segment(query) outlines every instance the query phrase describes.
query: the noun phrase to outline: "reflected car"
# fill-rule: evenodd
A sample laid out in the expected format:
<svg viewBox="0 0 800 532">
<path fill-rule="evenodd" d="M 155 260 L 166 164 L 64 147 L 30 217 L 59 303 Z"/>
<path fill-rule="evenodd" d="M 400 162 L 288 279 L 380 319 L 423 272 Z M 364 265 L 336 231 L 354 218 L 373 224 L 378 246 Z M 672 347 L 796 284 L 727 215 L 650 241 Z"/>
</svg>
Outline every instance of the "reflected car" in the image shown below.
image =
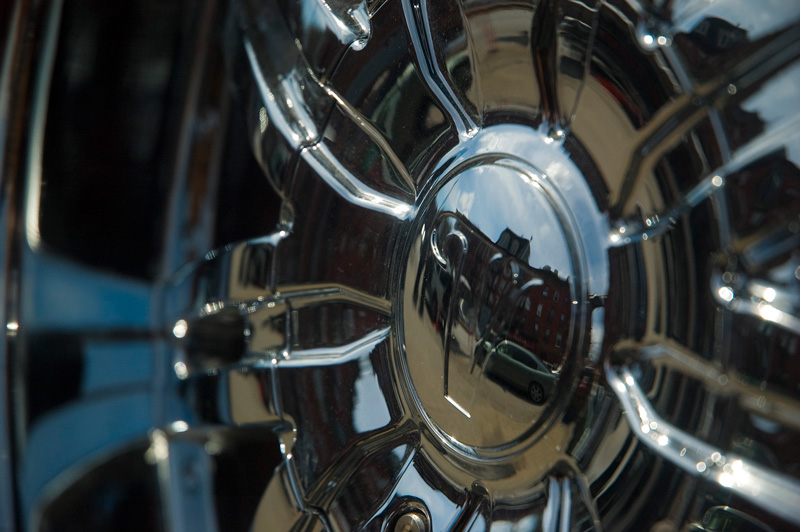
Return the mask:
<svg viewBox="0 0 800 532">
<path fill-rule="evenodd" d="M 508 386 L 521 393 L 529 400 L 535 404 L 542 405 L 551 394 L 557 376 L 534 354 L 527 349 L 511 341 L 504 340 L 489 353 L 485 368 L 486 375 L 503 386 Z"/>
</svg>

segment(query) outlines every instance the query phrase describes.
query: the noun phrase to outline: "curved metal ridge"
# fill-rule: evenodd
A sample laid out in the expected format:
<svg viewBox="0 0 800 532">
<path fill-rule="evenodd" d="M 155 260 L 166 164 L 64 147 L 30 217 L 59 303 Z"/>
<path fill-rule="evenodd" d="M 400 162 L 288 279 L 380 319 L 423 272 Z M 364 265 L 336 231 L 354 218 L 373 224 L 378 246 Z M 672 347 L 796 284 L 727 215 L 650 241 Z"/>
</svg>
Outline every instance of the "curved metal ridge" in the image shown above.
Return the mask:
<svg viewBox="0 0 800 532">
<path fill-rule="evenodd" d="M 322 120 L 328 115 L 323 110 L 336 103 L 359 128 L 378 145 L 394 167 L 405 187 L 410 187 L 410 194 L 415 194 L 413 183 L 406 170 L 380 133 L 334 91 L 311 73 L 305 58 L 296 47 L 288 31 L 273 14 L 269 17 L 262 9 L 248 1 L 242 1 L 239 7 L 243 35 L 241 44 L 262 105 L 259 123 L 260 131 L 257 135 L 264 136 L 275 130 L 293 150 L 299 150 L 301 156 L 326 183 L 340 195 L 357 205 L 403 219 L 412 211 L 412 205 L 374 190 L 345 167 L 324 141 Z M 356 9 L 345 9 L 341 2 L 334 2 L 334 10 L 325 0 L 317 0 L 322 9 L 341 31 L 343 39 L 356 38 L 356 42 L 365 42 L 369 35 L 369 18 L 363 3 Z M 346 12 L 360 29 L 355 33 L 349 25 L 344 23 L 340 12 Z"/>
<path fill-rule="evenodd" d="M 475 136 L 482 125 L 472 117 L 458 97 L 449 83 L 440 65 L 436 47 L 433 40 L 427 8 L 427 0 L 402 0 L 402 5 L 405 21 L 419 68 L 420 75 L 431 92 L 446 111 L 461 139 L 466 140 Z"/>
<path fill-rule="evenodd" d="M 636 360 L 651 362 L 655 365 L 661 365 L 673 368 L 690 377 L 700 380 L 709 391 L 715 394 L 736 397 L 743 408 L 756 414 L 779 422 L 796 430 L 800 428 L 800 403 L 783 395 L 746 383 L 743 376 L 733 371 L 726 371 L 708 360 L 668 339 L 661 339 L 656 343 L 642 347 L 630 347 L 636 354 Z M 620 346 L 620 351 L 626 349 Z"/>
<path fill-rule="evenodd" d="M 531 51 L 541 97 L 541 106 L 544 122 L 548 128 L 547 135 L 554 140 L 561 140 L 568 132 L 575 115 L 583 88 L 589 73 L 595 36 L 600 17 L 600 2 L 596 0 L 577 1 L 571 0 L 541 0 L 535 8 L 531 31 Z M 568 77 L 575 81 L 574 96 L 566 101 L 559 94 L 559 85 L 565 85 Z M 563 65 L 571 65 L 569 69 Z"/>
<path fill-rule="evenodd" d="M 756 49 L 731 70 L 728 76 L 714 78 L 700 85 L 695 86 L 684 80 L 681 85 L 692 85 L 692 90 L 676 97 L 660 109 L 651 122 L 643 127 L 636 143 L 631 161 L 626 170 L 622 185 L 614 202 L 613 210 L 620 211 L 629 201 L 638 181 L 644 176 L 648 167 L 675 145 L 676 140 L 696 126 L 707 116 L 715 123 L 719 108 L 743 91 L 774 75 L 776 71 L 795 60 L 800 52 L 800 42 L 796 31 L 789 27 L 780 32 L 765 45 Z M 658 45 L 669 56 L 674 55 L 673 45 Z M 677 65 L 671 72 L 683 74 L 681 68 Z M 770 131 L 762 137 L 776 137 Z M 722 144 L 727 145 L 727 140 L 718 139 Z M 788 129 L 779 127 L 783 132 Z"/>
<path fill-rule="evenodd" d="M 356 3 L 340 0 L 316 0 L 303 5 L 312 5 L 316 7 L 315 11 L 321 14 L 326 23 L 326 27 L 335 35 L 340 42 L 346 45 L 353 45 L 360 48 L 365 45 L 371 34 L 371 27 L 366 0 L 362 0 Z"/>
<path fill-rule="evenodd" d="M 369 353 L 380 343 L 388 337 L 391 329 L 387 327 L 370 332 L 360 339 L 347 345 L 332 347 L 296 350 L 291 350 L 288 357 L 278 362 L 278 367 L 299 366 L 323 366 L 333 364 L 342 364 L 361 357 Z M 263 360 L 259 359 L 254 365 L 258 365 Z"/>
<path fill-rule="evenodd" d="M 673 207 L 664 213 L 651 216 L 642 222 L 638 221 L 627 223 L 619 223 L 612 227 L 609 237 L 609 246 L 614 247 L 625 246 L 659 236 L 665 233 L 675 225 L 680 217 L 724 187 L 725 181 L 722 175 L 727 175 L 722 172 L 715 172 L 705 178 L 690 191 Z"/>
<path fill-rule="evenodd" d="M 775 515 L 796 525 L 800 525 L 800 514 L 796 511 L 800 506 L 800 481 L 766 469 L 745 458 L 732 454 L 725 454 L 723 450 L 715 447 L 665 422 L 655 411 L 630 370 L 626 367 L 615 368 L 606 362 L 605 369 L 608 382 L 623 407 L 626 419 L 637 438 L 657 454 L 689 474 L 724 487 Z"/>
<path fill-rule="evenodd" d="M 384 299 L 339 284 L 310 284 L 306 285 L 282 286 L 273 294 L 249 301 L 213 301 L 205 303 L 194 316 L 177 320 L 172 332 L 178 340 L 179 350 L 173 368 L 179 379 L 185 379 L 194 374 L 216 372 L 223 368 L 249 367 L 268 368 L 276 364 L 294 366 L 321 366 L 344 363 L 361 357 L 387 338 L 391 328 L 380 319 L 373 320 L 369 328 L 342 345 L 329 345 L 312 348 L 296 348 L 299 341 L 297 329 L 301 320 L 297 312 L 306 308 L 315 308 L 334 303 L 348 304 L 373 312 L 375 316 L 385 319 L 391 312 L 390 303 Z"/>
<path fill-rule="evenodd" d="M 391 197 L 376 191 L 357 178 L 354 174 L 343 165 L 322 141 L 312 146 L 302 149 L 301 156 L 333 190 L 353 203 L 367 209 L 380 212 L 402 220 L 408 218 L 414 209 L 413 205 Z"/>
<path fill-rule="evenodd" d="M 799 305 L 800 299 L 798 293 L 770 283 L 753 279 L 747 279 L 740 283 L 741 289 L 736 288 L 724 282 L 722 274 L 716 273 L 712 276 L 711 290 L 715 300 L 733 312 L 753 316 L 772 323 L 786 330 L 800 335 L 800 318 L 793 313 Z"/>
<path fill-rule="evenodd" d="M 339 107 L 380 149 L 392 165 L 400 178 L 402 183 L 405 187 L 406 191 L 416 196 L 416 186 L 413 179 L 404 164 L 396 154 L 388 141 L 382 133 L 359 111 L 342 97 L 337 91 L 330 87 L 326 87 L 327 93 L 336 103 Z"/>
<path fill-rule="evenodd" d="M 664 213 L 652 215 L 643 221 L 619 222 L 610 230 L 609 245 L 613 247 L 624 246 L 661 235 L 671 229 L 681 216 L 687 213 L 701 202 L 720 191 L 725 186 L 726 178 L 772 152 L 779 146 L 785 145 L 798 134 L 800 119 L 792 118 L 758 136 L 733 153 L 728 162 L 705 177 L 671 208 Z"/>
<path fill-rule="evenodd" d="M 298 308 L 313 303 L 327 301 L 340 301 L 352 303 L 377 312 L 386 316 L 390 316 L 392 306 L 390 301 L 339 283 L 307 283 L 296 285 L 281 285 L 276 293 L 285 299 L 291 299 L 293 308 Z"/>
<path fill-rule="evenodd" d="M 259 53 L 249 38 L 245 38 L 243 43 L 247 57 L 264 105 L 271 122 L 280 132 L 293 148 L 309 145 L 319 138 L 320 133 L 310 112 L 306 107 L 306 100 L 298 83 L 277 73 L 269 73 L 265 74 L 262 70 L 262 66 L 270 62 L 259 59 Z"/>
</svg>

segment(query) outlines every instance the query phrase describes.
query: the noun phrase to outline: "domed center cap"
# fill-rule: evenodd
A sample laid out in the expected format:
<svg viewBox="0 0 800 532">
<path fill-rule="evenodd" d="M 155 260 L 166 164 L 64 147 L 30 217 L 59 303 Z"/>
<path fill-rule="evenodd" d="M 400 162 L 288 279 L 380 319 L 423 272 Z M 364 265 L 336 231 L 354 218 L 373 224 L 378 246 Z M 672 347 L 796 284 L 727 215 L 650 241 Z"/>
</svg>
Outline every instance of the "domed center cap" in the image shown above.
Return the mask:
<svg viewBox="0 0 800 532">
<path fill-rule="evenodd" d="M 470 454 L 491 454 L 523 444 L 558 406 L 561 370 L 575 341 L 579 311 L 577 292 L 580 274 L 578 248 L 569 229 L 569 214 L 550 183 L 532 167 L 514 158 L 482 157 L 461 165 L 429 193 L 415 222 L 404 281 L 401 336 L 404 347 L 404 367 L 411 394 L 428 426 L 444 441 Z"/>
</svg>

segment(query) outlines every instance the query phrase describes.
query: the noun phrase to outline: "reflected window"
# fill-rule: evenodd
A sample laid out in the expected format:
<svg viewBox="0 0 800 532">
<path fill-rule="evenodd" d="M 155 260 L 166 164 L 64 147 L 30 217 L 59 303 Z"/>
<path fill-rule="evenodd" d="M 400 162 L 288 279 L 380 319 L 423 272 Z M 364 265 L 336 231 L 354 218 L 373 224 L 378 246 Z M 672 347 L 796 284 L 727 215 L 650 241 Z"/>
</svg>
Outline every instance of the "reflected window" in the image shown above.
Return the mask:
<svg viewBox="0 0 800 532">
<path fill-rule="evenodd" d="M 551 308 L 548 314 L 547 320 L 549 321 L 547 322 L 553 322 L 555 315 L 555 310 Z"/>
<path fill-rule="evenodd" d="M 549 341 L 550 335 L 550 328 L 546 329 L 544 337 L 545 342 Z"/>
<path fill-rule="evenodd" d="M 557 334 L 555 342 L 555 346 L 557 347 L 561 347 L 562 345 L 562 336 L 561 334 Z"/>
<path fill-rule="evenodd" d="M 539 304 L 537 307 L 536 313 L 537 317 L 541 317 L 543 305 L 544 304 L 540 303 Z"/>
<path fill-rule="evenodd" d="M 560 318 L 560 322 L 559 324 L 562 328 L 565 324 L 565 320 L 566 318 L 565 314 L 561 314 Z"/>
<path fill-rule="evenodd" d="M 553 300 L 558 303 L 560 295 L 559 291 L 556 291 L 554 294 Z"/>
<path fill-rule="evenodd" d="M 530 298 L 527 298 L 525 302 L 525 310 L 530 310 L 531 304 Z"/>
<path fill-rule="evenodd" d="M 539 329 L 539 325 L 540 324 L 536 323 L 534 325 L 534 335 L 537 339 L 538 337 Z"/>
<path fill-rule="evenodd" d="M 543 289 L 542 296 L 544 297 L 548 297 L 549 295 L 549 286 L 545 285 L 545 286 Z"/>
</svg>

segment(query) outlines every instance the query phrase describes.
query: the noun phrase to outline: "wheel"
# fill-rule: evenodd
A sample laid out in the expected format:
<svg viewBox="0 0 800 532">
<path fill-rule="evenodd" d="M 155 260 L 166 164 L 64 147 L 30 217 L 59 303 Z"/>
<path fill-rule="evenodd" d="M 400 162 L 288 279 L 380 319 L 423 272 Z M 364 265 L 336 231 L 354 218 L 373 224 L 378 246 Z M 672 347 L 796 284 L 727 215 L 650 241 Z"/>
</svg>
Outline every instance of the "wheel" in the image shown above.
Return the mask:
<svg viewBox="0 0 800 532">
<path fill-rule="evenodd" d="M 0 354 L 7 377 L 0 386 L 0 529 L 12 530 L 618 530 L 800 529 L 800 239 L 800 6 L 792 0 L 774 0 L 756 9 L 740 0 L 538 0 L 527 2 L 476 0 L 187 0 L 114 2 L 19 2 L 0 8 L 4 40 L 0 75 L 4 345 Z M 535 370 L 555 379 L 550 392 L 532 381 L 528 397 L 504 392 L 503 383 L 520 382 L 512 361 L 482 360 L 505 340 L 537 355 Z"/>
<path fill-rule="evenodd" d="M 530 399 L 536 404 L 543 404 L 546 398 L 544 390 L 541 384 L 533 381 L 528 385 L 528 391 Z"/>
</svg>

